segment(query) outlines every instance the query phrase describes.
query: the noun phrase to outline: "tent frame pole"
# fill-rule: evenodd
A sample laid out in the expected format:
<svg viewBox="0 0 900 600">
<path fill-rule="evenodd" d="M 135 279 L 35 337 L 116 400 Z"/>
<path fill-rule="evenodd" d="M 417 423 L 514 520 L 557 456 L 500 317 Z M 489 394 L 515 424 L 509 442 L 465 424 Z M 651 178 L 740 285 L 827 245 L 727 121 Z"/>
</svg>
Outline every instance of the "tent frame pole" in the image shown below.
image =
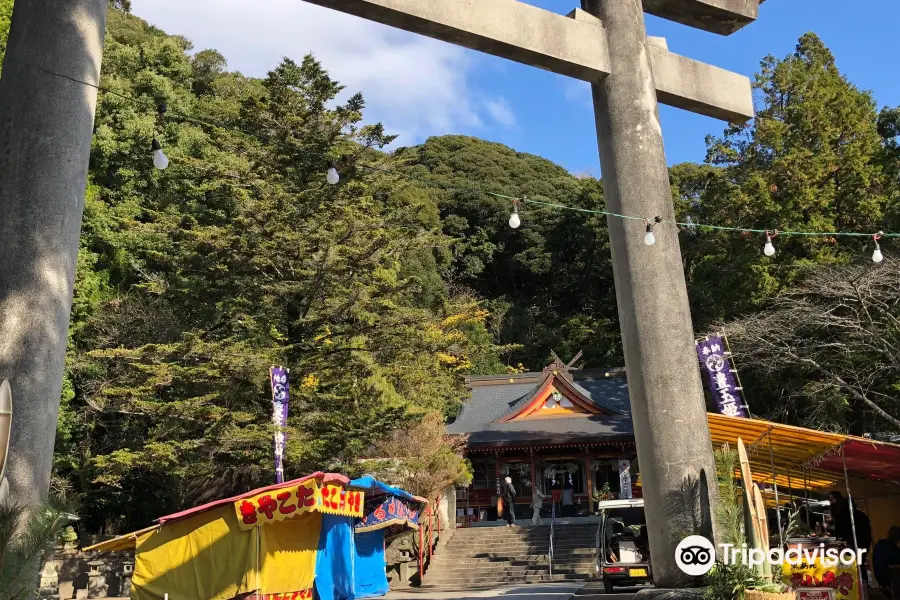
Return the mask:
<svg viewBox="0 0 900 600">
<path fill-rule="evenodd" d="M 784 543 L 780 508 L 779 494 L 776 475 L 776 470 L 774 462 L 773 446 L 772 439 L 771 428 L 768 434 L 770 461 L 772 472 L 772 478 L 774 489 L 775 499 L 776 519 L 778 530 L 780 548 L 784 550 Z"/>
<path fill-rule="evenodd" d="M 853 539 L 853 547 L 859 557 L 859 550 L 857 542 L 857 536 L 854 513 L 855 509 L 849 484 L 849 478 L 846 464 L 844 447 L 842 445 L 840 450 L 845 480 L 845 486 L 847 493 L 848 510 L 850 511 L 851 528 Z M 861 600 L 868 600 L 868 588 L 864 574 L 863 561 L 857 561 L 857 572 L 859 579 L 859 587 Z"/>
</svg>

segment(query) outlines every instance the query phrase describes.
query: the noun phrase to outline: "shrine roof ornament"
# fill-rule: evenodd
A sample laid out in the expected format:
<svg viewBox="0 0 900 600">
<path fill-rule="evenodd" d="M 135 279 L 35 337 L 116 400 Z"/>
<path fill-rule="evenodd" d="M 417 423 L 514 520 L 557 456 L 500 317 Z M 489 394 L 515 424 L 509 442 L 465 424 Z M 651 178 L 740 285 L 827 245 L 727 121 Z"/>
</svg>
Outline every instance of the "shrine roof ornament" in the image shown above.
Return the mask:
<svg viewBox="0 0 900 600">
<path fill-rule="evenodd" d="M 559 375 L 571 383 L 573 381 L 571 371 L 578 370 L 578 367 L 574 367 L 575 363 L 582 357 L 582 351 L 580 351 L 566 364 L 555 352 L 551 350 L 551 355 L 554 360 L 542 370 L 545 373 L 551 373 L 555 375 Z"/>
<path fill-rule="evenodd" d="M 578 369 L 573 366 L 583 354 L 579 351 L 575 357 L 566 364 L 556 353 L 551 351 L 554 361 L 543 369 L 544 378 L 534 390 L 521 398 L 510 409 L 507 413 L 496 422 L 503 423 L 530 418 L 550 418 L 564 416 L 622 416 L 621 412 L 596 401 L 579 386 L 575 384 L 571 372 Z"/>
</svg>

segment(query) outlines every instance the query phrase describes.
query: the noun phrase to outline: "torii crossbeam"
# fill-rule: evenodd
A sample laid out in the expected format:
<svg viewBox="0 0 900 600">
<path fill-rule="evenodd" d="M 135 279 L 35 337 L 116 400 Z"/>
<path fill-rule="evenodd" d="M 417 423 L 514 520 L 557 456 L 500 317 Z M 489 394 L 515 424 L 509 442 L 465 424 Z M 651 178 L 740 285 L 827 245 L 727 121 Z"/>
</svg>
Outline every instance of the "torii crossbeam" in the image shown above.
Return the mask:
<svg viewBox="0 0 900 600">
<path fill-rule="evenodd" d="M 629 0 L 581 0 L 581 7 L 565 17 L 516 0 L 305 0 L 315 4 L 592 83 L 604 192 L 608 209 L 618 213 L 673 221 L 674 213 L 657 102 L 732 122 L 742 122 L 754 116 L 749 78 L 671 53 L 663 39 L 647 37 L 643 11 L 715 33 L 730 34 L 757 18 L 759 0 Z M 644 226 L 640 221 L 611 219 L 609 229 L 621 329 L 655 581 L 659 587 L 675 587 L 685 578 L 674 562 L 676 546 L 687 533 L 713 534 L 710 506 L 716 497 L 715 472 L 677 231 L 670 227 L 658 227 L 655 246 L 643 245 Z"/>
<path fill-rule="evenodd" d="M 514 0 L 307 0 L 308 2 L 451 43 L 589 82 L 599 81 L 611 73 L 608 35 L 602 23 L 595 15 L 576 8 L 566 17 Z M 743 121 L 753 116 L 749 81 L 747 77 L 733 73 L 669 52 L 663 38 L 649 38 L 647 49 L 658 99 L 663 103 L 727 121 Z"/>
</svg>

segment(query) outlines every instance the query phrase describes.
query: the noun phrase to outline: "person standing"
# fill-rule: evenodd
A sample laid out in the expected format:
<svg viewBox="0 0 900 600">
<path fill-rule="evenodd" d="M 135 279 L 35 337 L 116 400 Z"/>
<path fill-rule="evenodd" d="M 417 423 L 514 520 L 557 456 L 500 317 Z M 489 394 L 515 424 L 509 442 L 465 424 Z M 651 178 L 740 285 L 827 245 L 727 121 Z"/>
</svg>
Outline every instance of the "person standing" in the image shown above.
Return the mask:
<svg viewBox="0 0 900 600">
<path fill-rule="evenodd" d="M 896 526 L 892 526 L 889 530 L 887 538 L 877 542 L 873 550 L 873 570 L 874 576 L 877 582 L 882 588 L 891 589 L 891 566 L 900 566 L 900 527 Z"/>
<path fill-rule="evenodd" d="M 543 504 L 543 500 L 546 496 L 536 486 L 533 488 L 532 501 L 533 514 L 532 521 L 532 525 L 544 524 L 541 517 L 541 512 Z"/>
<path fill-rule="evenodd" d="M 574 487 L 571 474 L 569 474 L 562 490 L 562 502 L 563 508 L 562 513 L 564 518 L 569 518 L 574 516 Z"/>
<path fill-rule="evenodd" d="M 855 530 L 855 548 L 867 551 L 862 554 L 862 562 L 860 569 L 864 580 L 868 585 L 868 571 L 866 567 L 868 560 L 868 551 L 872 543 L 872 536 L 870 523 L 866 514 L 857 508 L 851 500 L 844 497 L 842 493 L 836 490 L 829 493 L 828 498 L 832 520 L 830 528 L 836 538 L 845 542 L 850 549 L 854 548 L 854 528 Z"/>
<path fill-rule="evenodd" d="M 503 497 L 507 519 L 507 526 L 512 527 L 516 518 L 515 513 L 515 505 L 516 491 L 513 486 L 511 478 L 506 476 L 503 492 Z"/>
<path fill-rule="evenodd" d="M 551 486 L 551 493 L 553 512 L 554 517 L 559 514 L 559 510 L 561 510 L 561 502 L 562 490 L 560 485 L 554 477 Z"/>
</svg>

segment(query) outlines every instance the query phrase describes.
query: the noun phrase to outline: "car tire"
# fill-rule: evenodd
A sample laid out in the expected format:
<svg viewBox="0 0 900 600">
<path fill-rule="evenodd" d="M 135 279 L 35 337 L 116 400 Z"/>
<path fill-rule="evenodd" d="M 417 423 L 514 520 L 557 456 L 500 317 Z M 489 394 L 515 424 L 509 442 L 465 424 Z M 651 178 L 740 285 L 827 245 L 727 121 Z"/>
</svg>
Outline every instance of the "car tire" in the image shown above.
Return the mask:
<svg viewBox="0 0 900 600">
<path fill-rule="evenodd" d="M 613 592 L 614 588 L 612 581 L 608 580 L 609 579 L 604 579 L 603 581 L 604 589 L 605 593 L 610 594 L 614 593 Z"/>
</svg>

